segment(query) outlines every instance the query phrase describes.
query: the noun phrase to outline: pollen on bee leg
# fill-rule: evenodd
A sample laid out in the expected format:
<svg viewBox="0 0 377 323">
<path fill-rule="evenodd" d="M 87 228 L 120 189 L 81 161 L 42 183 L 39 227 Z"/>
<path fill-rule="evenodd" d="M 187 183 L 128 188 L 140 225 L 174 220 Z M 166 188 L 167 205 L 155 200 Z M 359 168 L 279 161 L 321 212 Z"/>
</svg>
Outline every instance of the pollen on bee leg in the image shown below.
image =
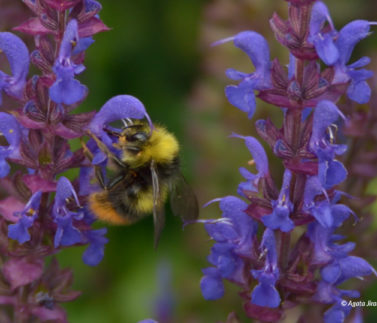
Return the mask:
<svg viewBox="0 0 377 323">
<path fill-rule="evenodd" d="M 253 159 L 250 160 L 246 163 L 251 166 L 253 166 L 255 164 L 255 160 Z"/>
</svg>

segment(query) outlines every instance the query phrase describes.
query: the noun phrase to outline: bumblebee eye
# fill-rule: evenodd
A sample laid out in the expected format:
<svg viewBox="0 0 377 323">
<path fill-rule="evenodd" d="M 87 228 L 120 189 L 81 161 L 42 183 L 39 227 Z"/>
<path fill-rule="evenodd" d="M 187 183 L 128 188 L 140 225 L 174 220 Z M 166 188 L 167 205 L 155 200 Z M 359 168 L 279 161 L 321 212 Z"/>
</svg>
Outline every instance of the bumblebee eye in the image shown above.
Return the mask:
<svg viewBox="0 0 377 323">
<path fill-rule="evenodd" d="M 133 135 L 128 137 L 127 136 L 127 140 L 130 142 L 138 141 L 143 143 L 147 141 L 148 137 L 148 135 L 144 132 L 138 132 Z"/>
</svg>

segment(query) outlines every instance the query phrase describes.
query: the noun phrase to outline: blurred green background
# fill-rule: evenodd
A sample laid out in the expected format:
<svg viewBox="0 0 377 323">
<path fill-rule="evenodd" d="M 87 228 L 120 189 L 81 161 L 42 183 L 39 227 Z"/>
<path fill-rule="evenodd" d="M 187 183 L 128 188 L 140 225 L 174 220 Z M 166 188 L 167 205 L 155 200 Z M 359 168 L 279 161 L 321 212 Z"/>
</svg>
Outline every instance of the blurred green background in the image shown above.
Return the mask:
<svg viewBox="0 0 377 323">
<path fill-rule="evenodd" d="M 252 29 L 264 34 L 270 43 L 272 56 L 284 60 L 288 53 L 275 41 L 268 22 L 274 11 L 286 18 L 287 2 L 282 0 L 158 0 L 118 1 L 102 0 L 101 18 L 112 30 L 95 36 L 95 43 L 88 49 L 85 63 L 86 71 L 78 77 L 90 90 L 88 98 L 77 111 L 97 110 L 110 98 L 118 94 L 130 94 L 139 98 L 145 105 L 154 122 L 160 123 L 176 134 L 182 145 L 182 170 L 197 193 L 200 205 L 213 198 L 235 193 L 237 185 L 241 179 L 237 169 L 251 158 L 242 143 L 226 137 L 233 131 L 253 135 L 253 126 L 243 113 L 228 104 L 223 96 L 223 88 L 228 82 L 223 73 L 228 66 L 249 72 L 252 67 L 246 56 L 229 44 L 211 49 L 210 43 L 245 29 Z M 61 265 L 71 267 L 75 274 L 74 287 L 84 294 L 74 302 L 66 305 L 69 321 L 76 323 L 134 323 L 149 317 L 157 319 L 163 308 L 170 319 L 164 322 L 205 323 L 224 321 L 230 311 L 238 312 L 242 322 L 248 322 L 243 313 L 236 287 L 226 283 L 226 296 L 217 302 L 204 302 L 199 289 L 201 269 L 208 266 L 206 259 L 211 245 L 201 224 L 189 225 L 183 230 L 180 220 L 172 216 L 167 205 L 167 223 L 157 250 L 153 249 L 153 224 L 152 216 L 130 227 L 109 227 L 104 259 L 98 267 L 90 268 L 81 262 L 82 248 L 65 249 L 59 256 Z M 374 0 L 328 0 L 327 3 L 337 28 L 354 19 L 377 20 Z M 376 39 L 374 34 L 356 48 L 355 56 L 366 55 L 372 56 L 372 69 L 377 70 Z M 259 105 L 254 120 L 270 115 L 277 124 L 281 123 L 281 113 L 276 108 Z M 220 216 L 216 205 L 201 210 L 201 218 Z M 377 285 L 373 284 L 363 299 L 377 301 Z M 377 322 L 377 309 L 368 308 L 368 322 Z M 278 178 L 282 167 L 272 160 L 272 171 Z M 293 322 L 297 316 L 293 309 L 285 322 Z M 0 0 L 2 9 L 13 1 Z"/>
</svg>

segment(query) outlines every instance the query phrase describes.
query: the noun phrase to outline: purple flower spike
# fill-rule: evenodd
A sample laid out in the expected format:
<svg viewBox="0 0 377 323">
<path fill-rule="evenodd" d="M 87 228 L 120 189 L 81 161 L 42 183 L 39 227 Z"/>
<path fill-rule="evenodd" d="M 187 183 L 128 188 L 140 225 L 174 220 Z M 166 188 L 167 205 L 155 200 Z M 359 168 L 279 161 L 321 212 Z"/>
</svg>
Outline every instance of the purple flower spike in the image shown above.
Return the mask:
<svg viewBox="0 0 377 323">
<path fill-rule="evenodd" d="M 258 172 L 254 174 L 250 172 L 245 168 L 242 167 L 239 169 L 241 174 L 247 181 L 240 184 L 238 188 L 238 193 L 243 196 L 243 191 L 246 190 L 251 191 L 255 191 L 258 189 L 258 185 L 259 179 L 265 177 L 269 174 L 268 165 L 268 159 L 265 151 L 263 147 L 258 140 L 251 136 L 243 136 L 233 133 L 230 137 L 240 138 L 245 140 L 245 143 L 251 154 L 255 163 L 255 166 Z"/>
<path fill-rule="evenodd" d="M 264 267 L 260 270 L 252 270 L 251 273 L 259 282 L 252 292 L 251 297 L 251 303 L 261 306 L 265 307 L 274 308 L 278 307 L 281 301 L 280 296 L 275 286 L 276 282 L 279 277 L 279 269 L 277 266 L 277 261 L 276 242 L 274 232 L 268 228 L 264 232 L 260 248 L 262 253 L 266 253 L 266 258 Z"/>
<path fill-rule="evenodd" d="M 2 102 L 2 91 L 4 91 L 8 94 L 17 98 L 21 98 L 29 68 L 29 53 L 27 48 L 21 39 L 11 33 L 7 32 L 0 32 L 0 53 L 3 52 L 6 56 L 9 63 L 12 75 L 10 76 L 0 71 L 0 106 Z"/>
<path fill-rule="evenodd" d="M 266 89 L 271 87 L 270 70 L 270 56 L 268 44 L 264 37 L 253 31 L 246 31 L 238 34 L 233 38 L 235 46 L 241 49 L 248 55 L 255 67 L 255 72 L 248 74 L 232 69 L 228 69 L 226 73 L 229 78 L 233 80 L 240 80 L 239 85 L 230 85 L 225 88 L 225 94 L 231 104 L 243 111 L 248 113 L 248 117 L 251 119 L 255 111 L 256 104 L 254 91 Z"/>
<path fill-rule="evenodd" d="M 337 47 L 336 47 L 333 39 L 336 35 L 336 31 L 333 25 L 327 6 L 323 2 L 319 1 L 313 5 L 311 18 L 310 23 L 310 33 L 309 40 L 314 46 L 316 50 L 319 57 L 328 65 L 333 65 L 338 60 L 339 56 L 339 52 Z M 326 21 L 328 22 L 331 28 L 330 32 L 323 33 L 322 29 Z"/>
<path fill-rule="evenodd" d="M 73 219 L 80 219 L 84 216 L 83 212 L 73 212 L 67 209 L 67 204 L 70 200 L 69 199 L 73 198 L 76 203 L 77 207 L 81 208 L 78 200 L 77 195 L 72 185 L 68 179 L 64 177 L 61 177 L 58 182 L 53 210 L 54 221 L 57 223 L 57 230 L 55 235 L 54 244 L 56 249 L 59 245 L 66 246 L 72 245 L 82 241 L 82 234 L 77 228 L 73 226 Z"/>
<path fill-rule="evenodd" d="M 95 266 L 99 264 L 103 258 L 104 254 L 104 246 L 109 240 L 103 236 L 108 232 L 106 228 L 96 230 L 90 231 L 86 231 L 84 234 L 89 243 L 88 247 L 85 251 L 83 255 L 83 259 L 84 263 L 90 266 Z"/>
<path fill-rule="evenodd" d="M 56 82 L 49 88 L 49 93 L 52 100 L 57 103 L 63 103 L 68 105 L 73 104 L 83 99 L 87 92 L 86 86 L 82 85 L 78 80 L 74 79 L 74 75 L 82 72 L 85 68 L 82 64 L 78 65 L 74 64 L 71 58 L 72 52 L 75 46 L 79 45 L 82 50 L 91 44 L 80 43 L 78 32 L 78 26 L 77 21 L 74 19 L 67 25 L 61 45 L 58 58 L 55 63 L 53 69 L 56 75 Z"/>
<path fill-rule="evenodd" d="M 289 192 L 292 173 L 287 169 L 284 173 L 283 183 L 278 200 L 272 202 L 273 210 L 271 214 L 267 215 L 262 218 L 263 223 L 269 228 L 273 230 L 279 229 L 284 232 L 289 232 L 294 228 L 294 224 L 292 220 L 290 220 L 289 216 L 293 209 L 293 205 L 289 198 Z"/>
<path fill-rule="evenodd" d="M 20 143 L 21 139 L 21 128 L 18 122 L 14 116 L 4 112 L 0 112 L 0 134 L 4 136 L 8 142 L 9 146 L 0 146 L 0 178 L 7 176 L 10 170 L 10 167 L 5 158 L 14 158 L 16 159 L 20 157 L 19 150 Z"/>
<path fill-rule="evenodd" d="M 28 230 L 33 224 L 37 216 L 42 194 L 42 192 L 35 192 L 25 206 L 25 208 L 19 213 L 20 217 L 17 223 L 8 225 L 8 237 L 14 240 L 16 240 L 21 244 L 30 240 L 30 235 Z"/>
<path fill-rule="evenodd" d="M 149 123 L 151 128 L 153 128 L 151 120 L 144 106 L 141 101 L 134 97 L 129 95 L 119 95 L 112 98 L 105 103 L 100 110 L 95 116 L 89 126 L 89 130 L 102 139 L 103 142 L 111 147 L 112 141 L 108 134 L 103 130 L 105 126 L 112 122 L 119 120 L 128 118 L 135 119 L 141 119 L 146 118 Z"/>
</svg>

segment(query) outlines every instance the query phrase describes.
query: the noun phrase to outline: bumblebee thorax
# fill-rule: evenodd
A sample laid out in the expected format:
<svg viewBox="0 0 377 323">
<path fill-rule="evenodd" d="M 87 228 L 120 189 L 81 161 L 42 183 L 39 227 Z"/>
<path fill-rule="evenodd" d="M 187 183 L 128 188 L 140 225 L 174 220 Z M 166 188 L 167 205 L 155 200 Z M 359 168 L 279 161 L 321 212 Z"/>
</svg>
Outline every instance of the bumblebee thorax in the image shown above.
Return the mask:
<svg viewBox="0 0 377 323">
<path fill-rule="evenodd" d="M 179 145 L 175 137 L 164 128 L 157 125 L 150 134 L 148 138 L 145 142 L 141 142 L 135 145 L 135 143 L 125 143 L 121 160 L 132 168 L 137 168 L 149 164 L 153 160 L 157 163 L 165 164 L 170 163 L 177 157 L 179 150 Z"/>
</svg>

